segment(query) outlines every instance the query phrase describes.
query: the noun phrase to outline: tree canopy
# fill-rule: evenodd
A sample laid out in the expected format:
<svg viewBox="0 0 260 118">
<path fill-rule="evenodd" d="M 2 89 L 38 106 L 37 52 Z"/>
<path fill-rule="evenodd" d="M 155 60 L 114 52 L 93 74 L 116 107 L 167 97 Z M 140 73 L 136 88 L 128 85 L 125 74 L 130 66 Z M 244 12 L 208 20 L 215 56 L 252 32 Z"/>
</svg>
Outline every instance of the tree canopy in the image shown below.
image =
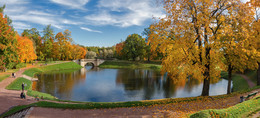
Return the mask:
<svg viewBox="0 0 260 118">
<path fill-rule="evenodd" d="M 204 81 L 203 85 L 202 96 L 209 96 L 209 85 L 211 79 L 219 79 L 221 70 L 226 68 L 226 66 L 221 59 L 224 58 L 221 47 L 225 47 L 222 39 L 224 35 L 231 38 L 235 43 L 240 43 L 237 45 L 243 45 L 243 43 L 250 39 L 250 28 L 248 28 L 252 22 L 253 14 L 251 10 L 247 8 L 247 4 L 240 2 L 240 0 L 214 0 L 210 1 L 194 0 L 182 0 L 174 1 L 164 0 L 164 7 L 167 13 L 165 18 L 161 18 L 158 22 L 151 26 L 152 32 L 149 37 L 149 42 L 151 42 L 152 49 L 156 49 L 159 45 L 160 51 L 164 55 L 162 72 L 167 72 L 169 76 L 177 81 L 177 80 L 188 77 L 198 79 Z M 254 49 L 250 49 L 247 47 L 242 46 L 241 48 L 253 53 Z M 239 29 L 233 24 L 241 26 Z M 174 40 L 170 38 L 174 36 Z M 236 42 L 236 41 L 240 40 L 240 42 Z M 255 48 L 251 46 L 250 48 Z"/>
</svg>

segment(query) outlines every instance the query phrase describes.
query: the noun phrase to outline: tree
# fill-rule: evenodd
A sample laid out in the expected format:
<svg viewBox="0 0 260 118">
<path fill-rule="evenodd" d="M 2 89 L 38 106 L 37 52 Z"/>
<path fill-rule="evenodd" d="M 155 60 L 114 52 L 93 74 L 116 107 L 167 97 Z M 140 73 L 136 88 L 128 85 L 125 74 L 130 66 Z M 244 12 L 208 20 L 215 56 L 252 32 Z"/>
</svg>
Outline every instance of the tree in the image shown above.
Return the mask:
<svg viewBox="0 0 260 118">
<path fill-rule="evenodd" d="M 143 36 L 146 36 L 145 40 L 147 45 L 146 48 L 146 56 L 148 61 L 150 61 L 150 56 L 151 58 L 152 52 L 151 47 L 148 41 L 148 38 L 151 33 L 150 26 L 149 28 L 145 28 L 143 32 L 142 33 Z"/>
<path fill-rule="evenodd" d="M 97 55 L 94 51 L 88 51 L 86 54 L 86 59 L 93 59 L 98 56 Z"/>
<path fill-rule="evenodd" d="M 73 41 L 73 39 L 71 37 L 71 31 L 70 31 L 67 29 L 66 29 L 63 34 L 64 34 L 64 36 L 68 42 L 69 41 L 71 44 Z"/>
<path fill-rule="evenodd" d="M 31 28 L 33 29 L 28 30 L 30 29 L 25 29 L 21 35 L 24 37 L 27 37 L 32 40 L 33 44 L 35 50 L 34 50 L 37 56 L 39 56 L 40 51 L 42 51 L 42 41 L 39 31 L 35 28 Z"/>
<path fill-rule="evenodd" d="M 116 53 L 116 57 L 121 59 L 123 54 L 122 50 L 124 46 L 124 42 L 119 42 L 121 43 L 116 44 L 116 49 L 115 47 Z"/>
<path fill-rule="evenodd" d="M 49 58 L 53 57 L 52 56 L 52 51 L 54 39 L 54 35 L 53 31 L 54 32 L 52 28 L 51 29 L 51 25 L 47 25 L 43 30 L 43 35 L 44 47 L 42 52 L 44 53 L 46 59 Z"/>
<path fill-rule="evenodd" d="M 17 33 L 16 37 L 18 42 L 17 45 L 18 51 L 17 49 L 18 53 L 20 62 L 29 62 L 34 60 L 38 58 L 37 57 L 34 51 L 33 42 L 29 39 L 26 37 L 20 37 Z"/>
<path fill-rule="evenodd" d="M 131 34 L 133 35 L 128 36 L 125 42 L 124 43 L 124 47 L 122 51 L 124 55 L 124 57 L 126 57 L 128 59 L 132 59 L 133 61 L 138 57 L 142 58 L 145 54 L 146 49 L 145 51 L 146 45 L 145 41 L 140 35 L 136 34 Z"/>
<path fill-rule="evenodd" d="M 224 63 L 226 66 L 228 73 L 228 85 L 227 94 L 231 93 L 232 72 L 236 72 L 238 71 L 242 72 L 246 69 L 256 69 L 258 64 L 257 63 L 257 57 L 258 57 L 257 53 L 255 53 L 256 48 L 252 45 L 256 40 L 251 40 L 255 37 L 251 35 L 243 35 L 240 33 L 251 34 L 252 32 L 251 28 L 252 30 L 251 24 L 254 18 L 253 12 L 251 12 L 250 7 L 246 4 L 241 4 L 237 7 L 233 9 L 234 14 L 230 16 L 230 20 L 225 20 L 225 27 L 229 27 L 231 29 L 224 29 L 223 37 L 221 39 L 222 48 L 224 59 Z M 243 18 L 239 18 L 239 16 L 243 16 Z"/>
<path fill-rule="evenodd" d="M 114 56 L 114 51 L 112 49 L 108 49 L 107 52 L 108 53 L 107 58 L 113 58 Z"/>
<path fill-rule="evenodd" d="M 65 60 L 65 56 L 66 50 L 65 51 L 66 45 L 66 39 L 62 32 L 60 32 L 56 34 L 55 39 L 56 39 L 58 43 L 59 57 L 60 60 Z"/>
<path fill-rule="evenodd" d="M 4 61 L 5 65 L 1 65 L 8 68 L 14 68 L 15 66 L 18 62 L 18 58 L 17 49 L 16 44 L 17 46 L 17 39 L 15 37 L 15 33 L 12 29 L 12 27 L 8 25 L 8 21 L 7 18 L 3 18 L 3 14 L 1 12 L 0 15 L 0 47 L 0 55 L 4 57 Z"/>
<path fill-rule="evenodd" d="M 158 22 L 151 27 L 154 32 L 149 36 L 152 38 L 149 38 L 152 43 L 152 47 L 160 46 L 160 50 L 164 55 L 162 71 L 167 72 L 170 77 L 176 79 L 187 78 L 187 76 L 201 80 L 203 80 L 202 96 L 209 96 L 209 90 L 210 80 L 218 79 L 220 76 L 221 68 L 223 68 L 223 64 L 221 60 L 220 60 L 222 56 L 220 52 L 220 48 L 222 45 L 220 39 L 221 36 L 230 30 L 232 30 L 232 27 L 226 27 L 225 21 L 229 21 L 234 20 L 235 16 L 237 19 L 245 17 L 243 16 L 235 15 L 236 13 L 235 9 L 245 3 L 241 3 L 240 0 L 224 0 L 226 1 L 218 0 L 207 1 L 195 0 L 184 0 L 172 1 L 164 0 L 164 7 L 167 13 L 165 18 L 161 18 Z M 172 32 L 175 38 L 174 40 L 168 37 Z M 240 35 L 248 35 L 248 32 L 245 33 Z"/>
<path fill-rule="evenodd" d="M 5 15 L 6 20 L 7 18 L 7 23 L 8 25 L 12 27 L 12 31 L 13 29 L 14 28 L 10 25 L 12 25 L 12 20 L 8 17 L 10 16 Z M 6 6 L 7 5 L 2 5 L 4 6 L 0 7 L 0 13 L 4 14 L 4 10 Z"/>
<path fill-rule="evenodd" d="M 260 46 L 259 48 L 260 42 L 260 19 L 259 21 L 260 15 L 260 4 L 259 0 L 249 0 L 251 1 L 247 4 L 250 4 L 253 11 L 254 11 L 255 15 L 255 21 L 253 23 L 253 35 L 252 33 L 253 38 L 256 42 L 253 43 L 254 47 L 256 47 L 258 53 L 259 51 L 260 53 Z M 260 60 L 258 57 L 258 63 L 257 78 L 257 85 L 260 85 Z"/>
</svg>

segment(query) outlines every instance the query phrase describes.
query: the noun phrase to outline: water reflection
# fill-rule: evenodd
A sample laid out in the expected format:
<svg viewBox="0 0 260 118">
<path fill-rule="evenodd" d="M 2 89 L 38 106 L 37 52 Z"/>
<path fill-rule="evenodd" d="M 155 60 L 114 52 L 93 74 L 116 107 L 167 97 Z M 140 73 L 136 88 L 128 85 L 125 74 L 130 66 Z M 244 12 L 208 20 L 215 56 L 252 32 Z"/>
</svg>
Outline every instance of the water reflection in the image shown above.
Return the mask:
<svg viewBox="0 0 260 118">
<path fill-rule="evenodd" d="M 202 89 L 202 82 L 198 80 L 194 79 L 184 79 L 176 82 L 169 78 L 165 75 L 161 75 L 160 72 L 154 70 L 134 69 L 106 69 L 86 67 L 86 68 L 79 70 L 75 71 L 44 73 L 38 75 L 39 81 L 33 84 L 33 88 L 39 91 L 49 93 L 59 98 L 59 99 L 79 101 L 109 102 L 122 101 L 128 101 L 145 100 L 167 98 L 183 97 L 187 97 L 200 96 Z M 227 80 L 221 79 L 220 80 L 212 82 L 210 90 L 210 95 L 226 94 Z"/>
</svg>

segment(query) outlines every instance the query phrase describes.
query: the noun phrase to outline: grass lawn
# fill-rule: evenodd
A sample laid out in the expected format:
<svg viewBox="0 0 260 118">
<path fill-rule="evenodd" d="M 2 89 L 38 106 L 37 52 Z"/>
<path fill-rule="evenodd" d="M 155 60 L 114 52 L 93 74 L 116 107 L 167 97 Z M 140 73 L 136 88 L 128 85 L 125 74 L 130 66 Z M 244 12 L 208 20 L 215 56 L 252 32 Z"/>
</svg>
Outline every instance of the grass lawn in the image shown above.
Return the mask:
<svg viewBox="0 0 260 118">
<path fill-rule="evenodd" d="M 236 74 L 232 74 L 232 79 L 233 89 L 232 87 L 233 92 L 242 91 L 243 90 L 247 90 L 249 87 L 249 85 L 248 85 L 246 80 L 242 77 L 241 76 Z M 228 73 L 226 72 L 221 72 L 221 77 L 225 79 L 228 79 Z"/>
<path fill-rule="evenodd" d="M 217 118 L 228 118 L 247 117 L 251 114 L 259 110 L 260 102 L 260 96 L 259 96 L 255 98 L 244 102 L 228 108 L 224 109 L 215 109 L 203 110 L 191 115 L 190 118 L 212 118 L 210 117 Z"/>
<path fill-rule="evenodd" d="M 68 63 L 64 63 L 46 66 L 41 67 L 37 68 L 32 68 L 24 71 L 26 72 L 22 73 L 28 76 L 33 77 L 34 77 L 34 74 L 42 72 L 55 71 L 65 70 L 72 69 L 79 69 L 83 68 L 79 65 L 73 62 L 66 62 Z"/>
<path fill-rule="evenodd" d="M 112 61 L 106 61 L 99 66 L 99 67 L 104 68 L 129 68 L 134 69 L 138 68 L 149 69 L 158 69 L 158 71 L 161 67 L 160 63 L 162 62 L 157 61 L 159 62 L 153 61 L 149 62 L 139 61 L 141 62 L 135 61 L 128 61 L 118 60 L 114 61 L 114 60 Z"/>
<path fill-rule="evenodd" d="M 9 74 L 3 74 L 1 75 L 0 76 L 0 82 L 5 79 L 9 77 L 11 75 Z"/>
<path fill-rule="evenodd" d="M 53 96 L 49 94 L 36 91 L 32 90 L 28 90 L 27 93 L 28 97 L 29 96 L 37 97 L 50 100 L 53 100 L 58 99 Z"/>
<path fill-rule="evenodd" d="M 21 86 L 23 82 L 26 86 L 24 88 L 25 90 L 29 90 L 31 88 L 31 84 L 32 82 L 30 80 L 20 77 L 18 78 L 6 87 L 6 89 L 11 90 L 22 90 L 22 87 Z"/>
</svg>

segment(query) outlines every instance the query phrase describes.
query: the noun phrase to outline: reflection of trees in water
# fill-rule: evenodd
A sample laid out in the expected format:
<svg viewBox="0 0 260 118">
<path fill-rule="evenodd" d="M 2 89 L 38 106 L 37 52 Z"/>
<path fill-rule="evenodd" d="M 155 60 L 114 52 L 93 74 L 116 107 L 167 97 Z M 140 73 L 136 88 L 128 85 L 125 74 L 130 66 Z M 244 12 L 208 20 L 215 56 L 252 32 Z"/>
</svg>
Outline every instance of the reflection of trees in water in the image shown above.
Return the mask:
<svg viewBox="0 0 260 118">
<path fill-rule="evenodd" d="M 198 86 L 204 81 L 201 80 L 189 78 L 187 78 L 187 80 L 185 88 L 187 91 L 187 92 L 191 93 L 194 87 Z"/>
<path fill-rule="evenodd" d="M 70 98 L 72 93 L 71 93 L 74 86 L 75 85 L 77 84 L 85 81 L 86 73 L 86 72 L 81 73 L 83 72 L 80 70 L 72 72 L 56 73 L 51 73 L 41 74 L 37 75 L 39 79 L 39 80 L 37 83 L 37 87 L 36 87 L 38 91 L 49 93 L 56 96 L 57 95 L 59 95 L 59 93 L 63 93 L 62 95 L 66 96 L 66 98 Z"/>
<path fill-rule="evenodd" d="M 177 82 L 176 79 L 171 79 L 169 78 L 165 75 L 161 75 L 160 72 L 159 72 L 152 70 L 134 69 L 136 70 L 130 69 L 119 69 L 117 73 L 116 84 L 119 85 L 123 85 L 125 91 L 128 96 L 134 96 L 138 94 L 143 94 L 143 98 L 146 99 L 152 99 L 152 98 L 156 92 L 161 92 L 163 93 L 165 98 L 169 98 L 175 96 L 176 91 L 179 89 L 184 89 L 190 93 L 194 87 L 198 86 L 203 82 L 195 79 L 187 79 L 189 78 L 179 79 Z M 216 84 L 217 81 L 212 82 Z"/>
</svg>

